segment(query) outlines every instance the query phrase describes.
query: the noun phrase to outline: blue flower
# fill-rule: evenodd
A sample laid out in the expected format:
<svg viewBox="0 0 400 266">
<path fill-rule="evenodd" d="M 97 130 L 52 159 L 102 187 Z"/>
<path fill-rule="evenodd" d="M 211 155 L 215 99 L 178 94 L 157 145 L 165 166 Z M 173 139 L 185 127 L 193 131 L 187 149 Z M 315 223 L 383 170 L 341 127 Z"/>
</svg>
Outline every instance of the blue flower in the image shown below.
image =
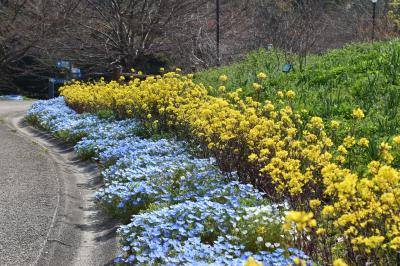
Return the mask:
<svg viewBox="0 0 400 266">
<path fill-rule="evenodd" d="M 273 210 L 273 206 L 265 206 L 262 193 L 249 184 L 239 183 L 236 173 L 224 173 L 218 169 L 213 158 L 195 158 L 189 151 L 185 142 L 168 139 L 154 140 L 140 138 L 134 134 L 142 126 L 136 121 L 131 119 L 120 121 L 101 119 L 91 114 L 78 114 L 67 106 L 62 96 L 51 100 L 34 102 L 26 115 L 36 121 L 40 127 L 49 131 L 54 135 L 75 143 L 74 149 L 80 156 L 98 161 L 101 166 L 105 185 L 95 193 L 96 198 L 99 203 L 125 217 L 130 217 L 130 223 L 120 226 L 118 230 L 121 240 L 123 254 L 114 259 L 116 263 L 159 265 L 242 265 L 251 256 L 267 265 L 284 265 L 293 264 L 293 258 L 299 257 L 309 264 L 313 263 L 302 251 L 292 248 L 287 250 L 277 249 L 273 252 L 261 251 L 255 254 L 246 250 L 241 238 L 232 234 L 232 226 L 237 220 L 246 218 L 249 212 L 259 211 L 264 208 Z"/>
</svg>

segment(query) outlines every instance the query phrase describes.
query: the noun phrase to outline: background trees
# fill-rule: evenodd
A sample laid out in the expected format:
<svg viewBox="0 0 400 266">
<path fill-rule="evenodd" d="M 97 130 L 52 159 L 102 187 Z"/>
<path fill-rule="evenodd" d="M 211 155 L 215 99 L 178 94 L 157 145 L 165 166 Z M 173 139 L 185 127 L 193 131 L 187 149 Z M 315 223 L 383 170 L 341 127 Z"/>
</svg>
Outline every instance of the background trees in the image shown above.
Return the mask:
<svg viewBox="0 0 400 266">
<path fill-rule="evenodd" d="M 30 92 L 43 90 L 57 60 L 62 58 L 70 60 L 82 69 L 86 77 L 97 72 L 110 72 L 117 64 L 126 69 L 133 67 L 152 73 L 156 72 L 160 66 L 178 66 L 188 69 L 199 69 L 216 65 L 215 44 L 215 0 L 209 0 L 74 0 L 70 1 L 52 0 L 0 0 L 0 93 L 6 89 L 24 89 Z M 341 46 L 348 42 L 368 39 L 370 35 L 372 5 L 369 1 L 361 0 L 290 0 L 286 1 L 272 0 L 221 0 L 221 51 L 223 63 L 231 62 L 250 50 L 272 44 L 291 53 L 298 53 L 305 64 L 307 54 Z M 397 32 L 398 0 L 380 0 L 378 4 L 378 37 L 385 37 Z"/>
<path fill-rule="evenodd" d="M 35 0 L 0 0 L 0 93 L 3 88 L 14 89 L 18 89 L 18 85 L 22 85 L 29 89 L 35 89 L 35 86 L 41 86 L 36 83 L 38 77 L 45 77 L 49 75 L 50 67 L 53 63 L 51 54 L 48 49 L 50 45 L 65 28 L 65 21 L 69 19 L 67 14 L 73 13 L 79 1 Z M 26 84 L 20 83 L 25 78 Z"/>
</svg>

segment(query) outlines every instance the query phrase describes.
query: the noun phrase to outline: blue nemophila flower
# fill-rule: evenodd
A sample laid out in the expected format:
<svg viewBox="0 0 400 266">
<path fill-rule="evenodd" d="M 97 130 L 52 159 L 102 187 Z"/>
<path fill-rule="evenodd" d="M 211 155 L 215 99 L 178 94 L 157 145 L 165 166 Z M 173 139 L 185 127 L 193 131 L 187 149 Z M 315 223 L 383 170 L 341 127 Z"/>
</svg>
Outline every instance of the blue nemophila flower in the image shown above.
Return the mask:
<svg viewBox="0 0 400 266">
<path fill-rule="evenodd" d="M 133 216 L 130 224 L 120 227 L 119 232 L 125 244 L 129 244 L 130 250 L 120 259 L 128 263 L 127 259 L 132 255 L 146 258 L 147 263 L 151 265 L 242 265 L 251 255 L 266 265 L 286 265 L 293 263 L 293 259 L 298 257 L 312 263 L 304 253 L 295 249 L 284 250 L 278 249 L 272 252 L 262 251 L 256 254 L 245 250 L 245 246 L 241 244 L 241 239 L 230 235 L 232 222 L 238 217 L 246 216 L 249 211 L 244 208 L 238 208 L 228 207 L 223 204 L 203 199 L 196 202 L 188 201 L 155 211 Z M 138 260 L 129 263 L 141 263 Z"/>
<path fill-rule="evenodd" d="M 242 265 L 251 256 L 267 265 L 287 265 L 293 263 L 293 259 L 298 257 L 311 263 L 308 257 L 301 251 L 293 248 L 285 249 L 277 248 L 281 243 L 263 242 L 272 234 L 272 228 L 279 228 L 282 222 L 281 211 L 284 206 L 266 204 L 262 194 L 251 185 L 238 183 L 235 173 L 223 173 L 216 166 L 213 158 L 205 159 L 194 158 L 187 149 L 186 143 L 173 140 L 149 140 L 138 137 L 135 133 L 141 127 L 135 120 L 126 120 L 120 121 L 101 119 L 91 114 L 78 114 L 67 106 L 63 98 L 59 97 L 48 101 L 36 101 L 28 112 L 28 117 L 39 126 L 59 137 L 75 143 L 75 151 L 83 157 L 97 160 L 101 166 L 105 184 L 96 194 L 97 201 L 114 211 L 129 217 L 134 214 L 127 225 L 120 226 L 119 230 L 122 240 L 122 254 L 114 260 L 118 263 L 156 265 Z M 259 227 L 266 228 L 263 236 L 259 236 Z M 257 252 L 251 252 L 249 247 L 256 248 Z"/>
</svg>

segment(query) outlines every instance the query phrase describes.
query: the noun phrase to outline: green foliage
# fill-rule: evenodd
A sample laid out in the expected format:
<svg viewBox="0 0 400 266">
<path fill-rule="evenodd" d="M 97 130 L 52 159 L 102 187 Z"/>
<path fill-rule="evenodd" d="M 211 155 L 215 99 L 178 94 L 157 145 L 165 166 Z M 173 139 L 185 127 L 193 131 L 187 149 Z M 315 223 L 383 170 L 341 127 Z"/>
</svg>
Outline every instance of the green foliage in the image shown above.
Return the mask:
<svg viewBox="0 0 400 266">
<path fill-rule="evenodd" d="M 78 134 L 73 133 L 68 130 L 62 130 L 58 132 L 54 135 L 57 137 L 63 139 L 68 143 L 70 144 L 74 144 L 78 142 L 82 139 L 87 136 L 87 133 L 83 132 L 82 132 Z M 84 156 L 81 157 L 84 158 Z"/>
<path fill-rule="evenodd" d="M 101 110 L 96 113 L 96 115 L 101 119 L 115 119 L 115 116 L 113 111 L 111 110 Z"/>
<path fill-rule="evenodd" d="M 367 118 L 360 122 L 358 136 L 366 137 L 371 141 L 379 143 L 388 137 L 399 133 L 400 127 L 400 116 L 399 112 L 400 94 L 400 40 L 391 40 L 393 41 L 349 45 L 341 49 L 332 50 L 322 55 L 314 55 L 307 58 L 308 63 L 301 72 L 298 65 L 294 64 L 294 70 L 287 74 L 282 72 L 282 67 L 286 62 L 284 53 L 274 50 L 261 50 L 252 52 L 242 61 L 233 65 L 201 72 L 195 75 L 195 81 L 216 87 L 222 84 L 217 78 L 222 74 L 226 74 L 229 79 L 225 83 L 227 91 L 233 91 L 239 88 L 243 89 L 242 97 L 251 96 L 261 100 L 271 100 L 276 103 L 278 99 L 277 91 L 293 90 L 297 93 L 292 105 L 298 110 L 307 109 L 310 116 L 321 116 L 325 121 L 334 120 L 340 121 L 342 125 L 337 133 L 339 143 L 352 127 L 351 111 L 355 108 L 359 107 L 363 109 Z M 252 87 L 253 81 L 262 84 L 263 90 L 261 94 L 257 93 Z M 256 74 L 262 71 L 268 74 L 267 79 L 260 81 Z M 377 157 L 376 152 L 372 148 L 369 154 L 370 159 Z M 214 90 L 213 94 L 222 94 L 219 90 Z"/>
<path fill-rule="evenodd" d="M 32 125 L 36 126 L 39 125 L 39 120 L 37 116 L 35 115 L 28 115 L 25 117 L 25 121 Z"/>
<path fill-rule="evenodd" d="M 77 152 L 79 158 L 84 161 L 92 159 L 94 156 L 95 158 L 96 153 L 95 153 L 94 149 L 84 149 L 84 150 L 82 149 Z"/>
</svg>

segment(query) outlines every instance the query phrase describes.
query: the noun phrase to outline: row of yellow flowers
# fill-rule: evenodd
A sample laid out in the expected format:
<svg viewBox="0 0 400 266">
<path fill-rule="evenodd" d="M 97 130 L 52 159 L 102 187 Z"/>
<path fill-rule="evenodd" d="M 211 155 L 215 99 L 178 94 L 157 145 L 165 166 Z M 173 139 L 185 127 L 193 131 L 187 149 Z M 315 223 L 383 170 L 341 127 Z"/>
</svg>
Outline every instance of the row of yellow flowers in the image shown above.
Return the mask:
<svg viewBox="0 0 400 266">
<path fill-rule="evenodd" d="M 193 82 L 191 75 L 181 75 L 177 72 L 171 72 L 161 76 L 150 77 L 143 81 L 134 79 L 126 83 L 117 81 L 88 83 L 77 82 L 63 87 L 60 91 L 70 106 L 80 112 L 96 112 L 110 109 L 120 118 L 134 117 L 140 121 L 150 133 L 172 132 L 177 136 L 186 140 L 200 151 L 216 158 L 222 170 L 238 172 L 243 181 L 251 182 L 266 192 L 272 200 L 288 202 L 294 211 L 288 214 L 286 228 L 297 232 L 293 241 L 317 260 L 331 264 L 336 257 L 346 257 L 349 264 L 372 263 L 386 264 L 395 262 L 396 251 L 400 249 L 400 172 L 389 164 L 393 161 L 392 148 L 399 145 L 400 137 L 393 139 L 392 143 L 382 143 L 380 148 L 381 160 L 371 162 L 366 173 L 361 176 L 346 167 L 347 153 L 356 147 L 367 148 L 370 142 L 364 138 L 358 138 L 350 133 L 339 147 L 334 146 L 325 129 L 325 122 L 319 117 L 308 117 L 303 111 L 297 112 L 291 108 L 291 99 L 296 96 L 293 90 L 279 92 L 280 101 L 274 104 L 270 101 L 258 102 L 248 97 L 241 97 L 241 88 L 229 93 L 225 92 L 224 82 L 229 78 L 224 75 L 220 77 L 221 85 L 219 89 L 221 97 L 210 96 L 208 92 L 213 89 Z M 364 119 L 364 114 L 361 109 L 355 109 L 352 114 L 355 120 Z M 332 120 L 330 127 L 334 129 L 340 126 L 338 122 Z M 266 74 L 260 73 L 257 78 L 266 79 Z M 258 90 L 260 85 L 256 83 L 253 87 Z"/>
</svg>

